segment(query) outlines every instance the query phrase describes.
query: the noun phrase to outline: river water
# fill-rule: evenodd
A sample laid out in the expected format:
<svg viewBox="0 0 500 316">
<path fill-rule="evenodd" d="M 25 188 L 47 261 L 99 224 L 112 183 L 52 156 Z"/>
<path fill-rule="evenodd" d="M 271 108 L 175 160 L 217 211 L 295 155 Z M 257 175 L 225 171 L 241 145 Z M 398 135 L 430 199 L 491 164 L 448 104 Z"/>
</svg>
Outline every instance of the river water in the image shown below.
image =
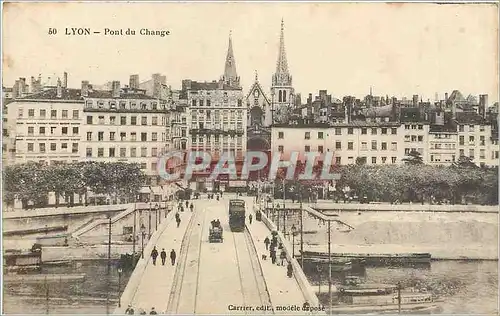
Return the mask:
<svg viewBox="0 0 500 316">
<path fill-rule="evenodd" d="M 367 283 L 379 283 L 396 285 L 399 281 L 404 286 L 414 286 L 418 288 L 425 288 L 430 292 L 437 295 L 444 300 L 440 307 L 439 314 L 476 314 L 498 315 L 498 262 L 492 261 L 461 262 L 457 261 L 436 261 L 431 263 L 430 267 L 410 268 L 367 267 L 362 273 L 357 273 L 358 276 L 362 275 Z M 317 274 L 308 274 L 308 278 L 315 289 L 320 286 L 323 293 L 329 285 L 325 277 L 319 285 Z M 339 283 L 342 277 L 340 274 L 334 275 L 334 283 Z M 320 303 L 327 305 L 329 301 L 325 300 Z"/>
<path fill-rule="evenodd" d="M 498 310 L 498 262 L 490 261 L 462 262 L 454 261 L 435 261 L 429 267 L 415 268 L 391 268 L 385 267 L 367 268 L 361 274 L 366 278 L 366 282 L 395 284 L 400 281 L 403 285 L 425 287 L 445 300 L 439 313 L 446 314 L 485 314 L 496 315 Z M 105 314 L 108 308 L 106 302 L 108 288 L 110 300 L 109 309 L 112 313 L 117 304 L 118 292 L 118 277 L 116 266 L 112 266 L 108 287 L 107 266 L 107 261 L 82 261 L 68 266 L 52 267 L 43 268 L 43 273 L 85 273 L 87 278 L 82 282 L 58 282 L 50 283 L 47 302 L 47 292 L 44 284 L 4 284 L 4 303 L 3 308 L 5 314 L 47 314 L 47 305 L 49 314 Z M 120 288 L 122 292 L 131 272 L 123 271 Z M 318 285 L 317 275 L 307 275 L 315 289 Z M 324 278 L 321 285 L 323 292 L 327 287 Z"/>
</svg>

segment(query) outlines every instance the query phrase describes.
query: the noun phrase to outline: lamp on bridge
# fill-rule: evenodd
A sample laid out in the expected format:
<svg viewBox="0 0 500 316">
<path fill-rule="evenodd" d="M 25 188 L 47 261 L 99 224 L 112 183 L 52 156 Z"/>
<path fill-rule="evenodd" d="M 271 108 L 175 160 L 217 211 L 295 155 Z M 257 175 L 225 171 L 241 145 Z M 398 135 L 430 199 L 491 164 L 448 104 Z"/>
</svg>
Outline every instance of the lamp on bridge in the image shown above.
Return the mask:
<svg viewBox="0 0 500 316">
<path fill-rule="evenodd" d="M 156 221 L 156 230 L 158 229 L 158 225 L 161 224 L 161 215 L 159 218 L 160 208 L 160 207 L 158 203 L 156 203 L 155 206 L 156 213 L 156 217 L 154 218 L 156 218 L 155 223 Z"/>
<path fill-rule="evenodd" d="M 291 228 L 292 238 L 292 258 L 295 258 L 295 253 L 294 248 L 295 250 L 295 238 L 297 231 L 297 230 L 294 224 L 293 224 Z"/>
<path fill-rule="evenodd" d="M 118 267 L 118 298 L 118 307 L 121 307 L 121 297 L 120 293 L 121 289 L 121 276 L 123 271 L 121 267 Z"/>
<path fill-rule="evenodd" d="M 141 253 L 142 253 L 141 255 L 144 260 L 144 240 L 146 233 L 146 228 L 143 223 L 140 228 L 141 233 L 142 237 L 142 242 Z"/>
</svg>

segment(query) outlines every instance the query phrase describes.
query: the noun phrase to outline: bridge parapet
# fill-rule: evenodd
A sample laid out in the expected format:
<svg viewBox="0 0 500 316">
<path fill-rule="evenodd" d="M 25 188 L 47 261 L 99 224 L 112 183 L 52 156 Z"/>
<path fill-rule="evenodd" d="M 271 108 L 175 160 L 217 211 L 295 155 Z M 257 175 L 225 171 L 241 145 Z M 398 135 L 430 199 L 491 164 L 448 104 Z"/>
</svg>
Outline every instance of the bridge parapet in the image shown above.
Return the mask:
<svg viewBox="0 0 500 316">
<path fill-rule="evenodd" d="M 149 255 L 161 236 L 168 225 L 173 219 L 175 212 L 169 212 L 166 219 L 161 224 L 158 228 L 152 235 L 144 249 L 144 259 L 140 259 L 137 264 L 120 298 L 120 307 L 115 308 L 114 314 L 124 315 L 127 307 L 133 300 L 145 271 L 149 261 L 151 260 L 151 256 Z"/>
<path fill-rule="evenodd" d="M 262 221 L 267 227 L 271 231 L 277 231 L 279 239 L 282 243 L 288 259 L 292 264 L 294 277 L 299 287 L 303 294 L 305 300 L 312 306 L 319 306 L 319 301 L 314 291 L 300 265 L 297 261 L 292 255 L 292 247 L 287 239 L 285 239 L 282 233 L 278 231 L 278 230 L 274 223 L 267 218 L 265 214 L 262 214 Z"/>
</svg>

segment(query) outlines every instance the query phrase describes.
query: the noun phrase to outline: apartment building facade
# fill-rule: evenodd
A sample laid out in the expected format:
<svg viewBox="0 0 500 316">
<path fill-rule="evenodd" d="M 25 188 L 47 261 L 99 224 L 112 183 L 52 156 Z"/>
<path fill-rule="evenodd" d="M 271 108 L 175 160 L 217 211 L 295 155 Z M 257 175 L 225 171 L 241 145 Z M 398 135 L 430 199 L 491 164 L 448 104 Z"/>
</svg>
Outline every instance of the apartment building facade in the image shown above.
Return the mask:
<svg viewBox="0 0 500 316">
<path fill-rule="evenodd" d="M 166 150 L 165 145 L 167 138 L 166 128 L 167 124 L 167 119 L 165 103 L 156 98 L 146 95 L 146 91 L 127 87 L 121 89 L 119 81 L 114 81 L 112 91 L 94 91 L 89 83 L 85 81 L 82 84 L 82 94 L 85 103 L 83 111 L 82 138 L 80 145 L 81 159 L 86 160 L 110 162 L 119 162 L 138 163 L 149 179 L 147 184 L 155 186 L 159 183 L 158 174 L 158 156 Z"/>
</svg>

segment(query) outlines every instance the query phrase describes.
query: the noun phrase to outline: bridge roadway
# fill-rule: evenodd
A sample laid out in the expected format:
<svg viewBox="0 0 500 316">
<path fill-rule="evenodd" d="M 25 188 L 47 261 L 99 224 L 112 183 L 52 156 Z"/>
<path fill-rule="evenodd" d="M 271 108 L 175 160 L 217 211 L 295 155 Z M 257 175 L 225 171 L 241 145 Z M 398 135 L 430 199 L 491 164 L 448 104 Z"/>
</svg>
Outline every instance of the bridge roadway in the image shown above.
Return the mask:
<svg viewBox="0 0 500 316">
<path fill-rule="evenodd" d="M 115 314 L 122 314 L 129 303 L 137 312 L 143 309 L 148 313 L 153 306 L 161 314 L 268 314 L 274 312 L 258 310 L 259 306 L 271 306 L 287 302 L 291 305 L 304 303 L 303 296 L 294 278 L 286 278 L 286 268 L 273 265 L 269 260 L 260 262 L 260 257 L 266 252 L 262 241 L 269 232 L 263 223 L 255 222 L 250 226 L 252 235 L 248 229 L 243 232 L 230 232 L 227 208 L 229 197 L 225 196 L 222 201 L 210 200 L 193 200 L 195 204 L 194 212 L 187 211 L 181 214 L 181 224 L 178 229 L 174 222 L 168 224 L 155 243 L 159 252 L 164 247 L 167 253 L 167 266 L 161 266 L 161 259 L 154 267 L 146 252 L 145 257 L 147 264 L 142 275 L 132 276 L 128 286 L 132 286 L 132 278 L 139 278 L 137 287 L 129 297 L 122 296 L 121 308 L 115 309 Z M 214 219 L 219 219 L 224 230 L 223 243 L 208 243 L 210 222 Z M 174 248 L 177 254 L 177 262 L 172 267 L 168 253 Z M 251 199 L 247 199 L 247 212 L 254 212 Z M 249 306 L 252 310 L 235 310 L 228 305 L 238 307 Z M 150 252 L 152 245 L 148 245 L 145 250 Z M 261 229 L 256 229 L 256 224 L 262 225 Z"/>
</svg>

